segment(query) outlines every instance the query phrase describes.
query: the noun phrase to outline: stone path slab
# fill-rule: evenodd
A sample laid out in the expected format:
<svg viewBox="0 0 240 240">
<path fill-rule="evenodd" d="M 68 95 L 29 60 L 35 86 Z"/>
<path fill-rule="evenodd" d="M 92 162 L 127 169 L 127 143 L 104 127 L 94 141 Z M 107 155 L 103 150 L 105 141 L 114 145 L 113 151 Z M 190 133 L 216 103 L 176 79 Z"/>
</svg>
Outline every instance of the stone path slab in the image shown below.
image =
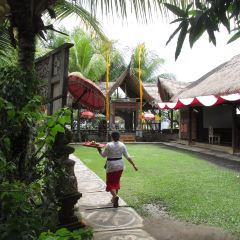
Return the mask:
<svg viewBox="0 0 240 240">
<path fill-rule="evenodd" d="M 88 180 L 89 181 L 94 180 L 98 180 L 99 178 L 98 176 L 87 170 L 82 171 L 84 170 L 80 171 L 78 171 L 74 172 L 78 175 L 76 176 L 79 182 Z"/>
<path fill-rule="evenodd" d="M 89 169 L 74 155 L 70 155 L 70 159 L 75 160 L 75 174 L 77 179 L 78 185 L 78 189 L 83 195 L 76 205 L 76 209 L 78 209 L 77 215 L 80 214 L 83 219 L 89 226 L 93 227 L 94 232 L 94 239 L 101 240 L 144 240 L 155 240 L 152 236 L 142 229 L 143 225 L 143 219 L 137 214 L 135 210 L 127 206 L 127 205 L 120 197 L 119 202 L 119 208 L 113 208 L 111 202 L 111 194 L 105 191 L 105 183 L 93 172 Z"/>
<path fill-rule="evenodd" d="M 106 185 L 105 187 L 105 183 L 104 183 L 98 179 L 95 180 L 81 181 L 78 182 L 78 190 L 82 193 L 89 193 L 94 192 L 105 191 Z M 75 174 L 77 174 L 76 172 Z"/>
<path fill-rule="evenodd" d="M 139 229 L 135 229 L 133 230 L 119 231 L 115 231 L 97 232 L 94 236 L 94 240 L 153 240 L 155 239 L 148 234 L 148 233 L 143 230 Z"/>
<path fill-rule="evenodd" d="M 123 208 L 119 207 L 121 208 L 108 208 L 104 209 L 86 210 L 82 212 L 81 212 L 83 217 L 87 223 L 93 227 L 95 231 L 110 230 L 131 229 L 144 227 L 143 226 L 143 221 L 141 217 L 131 208 Z"/>
<path fill-rule="evenodd" d="M 111 195 L 109 193 L 105 192 L 93 192 L 89 193 L 84 193 L 79 202 L 78 200 L 77 206 L 84 210 L 90 210 L 96 208 L 108 208 L 112 207 L 111 199 Z M 127 205 L 120 197 L 119 202 L 119 206 L 127 206 Z"/>
</svg>

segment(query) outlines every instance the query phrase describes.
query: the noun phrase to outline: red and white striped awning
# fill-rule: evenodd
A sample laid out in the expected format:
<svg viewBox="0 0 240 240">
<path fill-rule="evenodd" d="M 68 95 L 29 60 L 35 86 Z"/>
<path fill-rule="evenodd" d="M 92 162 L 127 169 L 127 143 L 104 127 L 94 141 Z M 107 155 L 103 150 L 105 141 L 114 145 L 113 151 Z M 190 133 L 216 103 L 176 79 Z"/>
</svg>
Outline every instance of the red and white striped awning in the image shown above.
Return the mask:
<svg viewBox="0 0 240 240">
<path fill-rule="evenodd" d="M 233 93 L 235 94 L 226 95 L 217 97 L 213 95 L 205 96 L 201 96 L 192 98 L 188 98 L 178 99 L 177 102 L 164 102 L 158 103 L 159 110 L 160 109 L 177 109 L 181 108 L 185 106 L 193 106 L 197 105 L 210 106 L 221 104 L 221 103 L 229 101 L 236 101 L 240 100 L 240 94 L 238 93 Z"/>
</svg>

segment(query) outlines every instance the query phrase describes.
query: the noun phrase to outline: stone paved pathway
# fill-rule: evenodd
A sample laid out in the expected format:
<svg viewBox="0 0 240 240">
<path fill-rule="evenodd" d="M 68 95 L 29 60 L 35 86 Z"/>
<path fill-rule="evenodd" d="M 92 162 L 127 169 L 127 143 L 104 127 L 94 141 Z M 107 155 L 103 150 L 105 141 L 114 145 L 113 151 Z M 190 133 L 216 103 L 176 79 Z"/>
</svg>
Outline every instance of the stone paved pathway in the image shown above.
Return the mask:
<svg viewBox="0 0 240 240">
<path fill-rule="evenodd" d="M 71 154 L 70 158 L 76 162 L 75 167 L 75 174 L 77 178 L 78 184 L 78 190 L 83 194 L 82 198 L 78 201 L 77 206 L 84 221 L 89 225 L 93 227 L 94 231 L 94 239 L 99 240 L 155 240 L 150 234 L 143 230 L 143 219 L 132 208 L 128 207 L 126 203 L 120 198 L 119 203 L 119 208 L 113 208 L 111 202 L 111 195 L 105 191 L 105 183 L 93 172 L 84 165 L 78 158 Z"/>
</svg>

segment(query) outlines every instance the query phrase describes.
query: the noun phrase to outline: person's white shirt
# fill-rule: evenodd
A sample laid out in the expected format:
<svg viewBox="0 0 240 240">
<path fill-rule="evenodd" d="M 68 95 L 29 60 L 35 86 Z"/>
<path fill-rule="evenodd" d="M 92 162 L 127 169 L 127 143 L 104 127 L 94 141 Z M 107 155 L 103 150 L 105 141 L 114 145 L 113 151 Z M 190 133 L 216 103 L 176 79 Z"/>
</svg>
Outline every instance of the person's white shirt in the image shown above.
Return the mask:
<svg viewBox="0 0 240 240">
<path fill-rule="evenodd" d="M 125 144 L 120 141 L 114 142 L 116 141 L 112 141 L 112 142 L 107 143 L 105 148 L 102 153 L 100 153 L 102 157 L 106 157 L 110 160 L 107 161 L 106 170 L 107 173 L 112 172 L 119 171 L 124 169 L 124 162 L 122 159 L 122 155 L 127 159 L 131 158 L 130 157 L 127 151 Z M 111 160 L 112 159 L 114 160 Z M 119 160 L 116 160 L 117 159 Z"/>
</svg>

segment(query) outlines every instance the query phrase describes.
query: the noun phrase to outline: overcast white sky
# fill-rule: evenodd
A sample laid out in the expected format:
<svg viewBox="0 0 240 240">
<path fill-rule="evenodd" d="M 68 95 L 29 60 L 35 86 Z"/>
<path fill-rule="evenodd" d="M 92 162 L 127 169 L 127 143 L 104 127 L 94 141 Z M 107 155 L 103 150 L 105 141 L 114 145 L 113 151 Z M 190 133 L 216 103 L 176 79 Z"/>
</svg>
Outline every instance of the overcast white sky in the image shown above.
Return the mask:
<svg viewBox="0 0 240 240">
<path fill-rule="evenodd" d="M 209 43 L 207 34 L 204 35 L 191 49 L 187 38 L 186 40 L 181 53 L 177 61 L 175 61 L 175 51 L 177 38 L 173 39 L 166 47 L 166 43 L 169 37 L 178 25 L 163 23 L 162 19 L 156 20 L 150 23 L 146 24 L 137 23 L 134 18 L 130 18 L 128 24 L 115 20 L 114 22 L 107 20 L 102 21 L 103 30 L 110 39 L 117 40 L 120 47 L 126 46 L 130 48 L 136 47 L 138 43 L 145 43 L 147 48 L 157 53 L 158 55 L 166 60 L 166 72 L 171 72 L 175 74 L 178 80 L 187 82 L 196 80 L 209 71 L 240 53 L 240 41 L 237 41 L 230 44 L 226 44 L 229 38 L 229 36 L 223 27 L 217 35 L 217 47 Z"/>
<path fill-rule="evenodd" d="M 207 33 L 190 49 L 188 39 L 186 39 L 180 55 L 177 61 L 175 61 L 175 51 L 177 38 L 173 39 L 166 47 L 166 42 L 173 31 L 177 28 L 178 24 L 169 24 L 170 20 L 163 20 L 155 17 L 155 19 L 147 24 L 139 23 L 136 21 L 134 16 L 128 15 L 128 23 L 124 22 L 116 18 L 114 20 L 101 17 L 99 19 L 102 25 L 104 33 L 111 39 L 118 41 L 116 46 L 125 51 L 126 48 L 133 49 L 140 43 L 145 43 L 146 48 L 153 51 L 166 60 L 165 68 L 163 71 L 175 74 L 178 80 L 187 82 L 196 80 L 206 73 L 224 62 L 228 61 L 234 56 L 240 53 L 240 40 L 234 42 L 228 45 L 227 42 L 230 37 L 225 29 L 222 26 L 220 33 L 216 34 L 217 42 L 216 48 L 212 43 L 209 43 Z M 78 21 L 72 19 L 67 25 L 74 23 L 77 25 Z M 130 61 L 130 56 L 128 56 L 126 61 Z"/>
</svg>

